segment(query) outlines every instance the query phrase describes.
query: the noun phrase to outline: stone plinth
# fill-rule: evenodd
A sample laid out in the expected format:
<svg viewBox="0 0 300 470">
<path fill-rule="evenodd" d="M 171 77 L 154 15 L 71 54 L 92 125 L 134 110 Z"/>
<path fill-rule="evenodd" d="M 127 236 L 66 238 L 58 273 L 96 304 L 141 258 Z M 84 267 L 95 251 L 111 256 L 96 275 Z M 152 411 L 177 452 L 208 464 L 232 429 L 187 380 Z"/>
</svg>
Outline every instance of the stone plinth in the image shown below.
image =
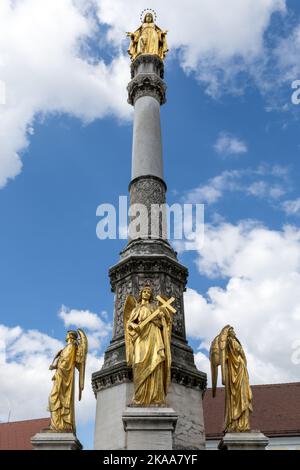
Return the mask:
<svg viewBox="0 0 300 470">
<path fill-rule="evenodd" d="M 95 422 L 94 448 L 98 450 L 122 450 L 126 449 L 126 436 L 124 429 L 122 418 L 122 415 L 127 406 L 131 403 L 133 394 L 133 383 L 129 381 L 129 378 L 123 382 L 119 382 L 120 378 L 113 375 L 108 376 L 109 380 L 113 377 L 115 377 L 116 385 L 104 388 L 97 392 L 96 423 Z"/>
<path fill-rule="evenodd" d="M 82 450 L 82 445 L 75 435 L 72 433 L 63 433 L 45 432 L 38 433 L 30 439 L 34 450 Z"/>
<path fill-rule="evenodd" d="M 220 442 L 219 446 L 219 450 L 265 450 L 269 442 L 269 438 L 259 431 L 249 431 L 251 432 L 237 433 L 226 433 Z"/>
<path fill-rule="evenodd" d="M 172 408 L 162 407 L 127 407 L 123 414 L 122 418 L 126 435 L 126 450 L 173 450 L 173 436 L 178 418 L 178 416 Z"/>
</svg>

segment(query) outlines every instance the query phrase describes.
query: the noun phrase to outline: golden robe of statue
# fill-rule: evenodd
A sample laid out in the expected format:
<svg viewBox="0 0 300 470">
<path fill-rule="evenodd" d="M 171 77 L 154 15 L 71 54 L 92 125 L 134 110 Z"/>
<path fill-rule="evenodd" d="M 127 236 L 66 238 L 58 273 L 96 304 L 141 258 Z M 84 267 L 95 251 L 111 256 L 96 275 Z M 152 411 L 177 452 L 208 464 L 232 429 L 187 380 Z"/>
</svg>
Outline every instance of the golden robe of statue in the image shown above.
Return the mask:
<svg viewBox="0 0 300 470">
<path fill-rule="evenodd" d="M 165 403 L 168 387 L 170 383 L 171 359 L 170 341 L 171 337 L 172 321 L 170 312 L 175 313 L 175 309 L 170 305 L 175 299 L 173 298 L 168 301 L 158 296 L 159 301 L 163 304 L 161 307 L 154 303 L 152 289 L 148 286 L 143 288 L 140 294 L 140 298 L 138 302 L 133 296 L 128 296 L 124 308 L 124 323 L 127 363 L 132 366 L 133 370 L 134 391 L 133 404 L 146 406 L 149 405 L 161 405 Z"/>
<path fill-rule="evenodd" d="M 143 54 L 157 55 L 163 61 L 168 51 L 168 48 L 166 39 L 167 31 L 163 31 L 154 23 L 154 19 L 152 13 L 147 13 L 144 18 L 142 26 L 137 30 L 133 33 L 129 32 L 126 34 L 131 38 L 131 42 L 129 47 L 128 52 L 132 60 L 133 60 L 140 55 Z"/>
<path fill-rule="evenodd" d="M 84 388 L 84 381 L 86 358 L 88 348 L 88 344 L 86 336 L 82 330 L 78 329 L 78 332 L 74 331 L 68 331 L 66 338 L 67 346 L 57 353 L 49 369 L 55 371 L 53 378 L 53 384 L 49 399 L 49 410 L 51 414 L 51 418 L 50 431 L 55 432 L 71 432 L 76 434 L 75 416 L 74 395 L 75 367 L 79 372 L 79 400 L 81 400 L 82 392 Z"/>
<path fill-rule="evenodd" d="M 249 377 L 247 369 L 247 362 L 245 354 L 241 344 L 236 336 L 234 330 L 231 326 L 227 325 L 222 330 L 220 334 L 213 340 L 210 351 L 210 357 L 212 373 L 212 387 L 213 397 L 216 393 L 218 368 L 220 364 L 222 373 L 222 383 L 225 387 L 225 415 L 224 432 L 245 432 L 250 430 L 250 414 L 253 410 L 252 405 L 252 392 L 249 383 Z"/>
</svg>

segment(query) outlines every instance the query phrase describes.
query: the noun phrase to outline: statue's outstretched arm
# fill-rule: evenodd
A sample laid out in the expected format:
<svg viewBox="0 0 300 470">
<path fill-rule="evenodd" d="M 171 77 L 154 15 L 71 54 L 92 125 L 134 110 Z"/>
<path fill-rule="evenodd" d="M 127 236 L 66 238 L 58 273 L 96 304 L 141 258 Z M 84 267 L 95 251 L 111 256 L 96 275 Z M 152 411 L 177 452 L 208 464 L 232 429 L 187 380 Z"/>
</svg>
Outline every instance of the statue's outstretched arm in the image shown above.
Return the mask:
<svg viewBox="0 0 300 470">
<path fill-rule="evenodd" d="M 61 349 L 56 355 L 53 360 L 49 368 L 49 370 L 52 370 L 57 369 L 57 365 L 59 357 L 62 351 Z"/>
</svg>

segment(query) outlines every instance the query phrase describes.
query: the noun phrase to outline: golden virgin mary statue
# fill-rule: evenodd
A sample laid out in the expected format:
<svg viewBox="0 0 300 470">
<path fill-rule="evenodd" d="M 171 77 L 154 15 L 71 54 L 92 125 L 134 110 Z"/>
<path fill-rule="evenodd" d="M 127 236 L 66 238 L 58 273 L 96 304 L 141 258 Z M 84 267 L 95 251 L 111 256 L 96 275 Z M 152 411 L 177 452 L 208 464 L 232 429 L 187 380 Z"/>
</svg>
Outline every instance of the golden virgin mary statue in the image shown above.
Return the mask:
<svg viewBox="0 0 300 470">
<path fill-rule="evenodd" d="M 128 52 L 132 60 L 143 54 L 156 55 L 163 61 L 168 51 L 168 48 L 166 39 L 167 31 L 163 31 L 155 24 L 153 14 L 149 12 L 146 13 L 141 27 L 137 29 L 134 33 L 129 32 L 126 34 L 130 37 L 131 41 Z"/>
<path fill-rule="evenodd" d="M 51 414 L 51 422 L 49 431 L 56 432 L 71 432 L 76 434 L 75 415 L 74 397 L 75 367 L 79 372 L 79 400 L 81 400 L 82 392 L 84 388 L 84 383 L 86 359 L 88 348 L 88 343 L 87 338 L 83 330 L 79 329 L 76 331 L 68 331 L 66 338 L 67 345 L 60 351 L 58 352 L 49 368 L 56 371 L 53 377 L 53 384 L 49 399 L 49 410 Z"/>
<path fill-rule="evenodd" d="M 176 299 L 172 298 L 168 301 L 160 296 L 156 297 L 161 305 L 156 304 L 153 300 L 153 293 L 151 287 L 147 286 L 140 291 L 140 297 L 138 301 L 132 296 L 127 297 L 124 308 L 124 325 L 127 363 L 133 368 L 134 393 L 133 404 L 145 406 L 150 405 L 161 405 L 165 404 L 168 387 L 170 383 L 171 367 L 171 354 L 170 345 L 172 325 L 172 320 L 171 313 L 177 312 L 170 304 Z"/>
<path fill-rule="evenodd" d="M 222 384 L 225 385 L 225 415 L 224 432 L 246 432 L 250 430 L 250 414 L 253 410 L 252 405 L 252 392 L 249 383 L 249 377 L 247 369 L 247 360 L 243 348 L 234 331 L 233 327 L 227 325 L 222 330 L 220 334 L 213 340 L 210 350 L 210 357 L 212 373 L 212 388 L 213 398 L 216 394 L 218 370 L 218 366 L 221 365 L 222 377 Z"/>
</svg>

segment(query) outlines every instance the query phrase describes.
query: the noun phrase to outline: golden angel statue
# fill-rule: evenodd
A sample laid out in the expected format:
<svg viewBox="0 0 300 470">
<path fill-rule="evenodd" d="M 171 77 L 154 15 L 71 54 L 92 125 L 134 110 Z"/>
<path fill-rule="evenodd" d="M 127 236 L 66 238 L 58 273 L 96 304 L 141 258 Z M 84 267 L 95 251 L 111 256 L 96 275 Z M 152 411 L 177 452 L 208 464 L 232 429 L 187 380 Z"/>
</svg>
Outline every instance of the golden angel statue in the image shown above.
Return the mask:
<svg viewBox="0 0 300 470">
<path fill-rule="evenodd" d="M 212 376 L 212 389 L 213 397 L 215 397 L 217 384 L 218 372 L 218 366 L 221 365 L 222 383 L 225 387 L 225 415 L 224 432 L 245 432 L 250 430 L 250 414 L 253 410 L 252 405 L 252 391 L 249 384 L 249 377 L 247 369 L 247 360 L 242 346 L 235 333 L 234 328 L 227 324 L 222 330 L 220 334 L 213 340 L 210 350 L 210 357 Z"/>
<path fill-rule="evenodd" d="M 49 431 L 56 432 L 71 432 L 76 434 L 74 397 L 75 367 L 79 372 L 79 399 L 80 401 L 84 387 L 86 359 L 88 350 L 88 341 L 86 335 L 83 330 L 79 329 L 76 331 L 68 331 L 66 337 L 66 345 L 62 350 L 58 352 L 49 368 L 56 371 L 53 377 L 53 384 L 49 399 L 49 410 L 51 414 L 51 421 Z"/>
<path fill-rule="evenodd" d="M 168 51 L 166 36 L 167 36 L 167 31 L 163 31 L 155 24 L 153 14 L 149 12 L 146 13 L 142 24 L 134 33 L 128 32 L 126 35 L 130 37 L 131 41 L 128 52 L 132 60 L 136 59 L 139 55 L 144 54 L 157 55 L 163 61 Z"/>
<path fill-rule="evenodd" d="M 161 405 L 165 404 L 168 388 L 170 383 L 171 369 L 171 348 L 170 348 L 172 324 L 172 316 L 176 311 L 171 304 L 176 300 L 172 297 L 169 301 L 161 296 L 157 296 L 158 304 L 153 301 L 153 292 L 150 286 L 146 286 L 140 291 L 140 296 L 138 301 L 131 295 L 127 297 L 124 308 L 124 325 L 126 348 L 126 356 L 128 365 L 132 366 L 133 370 L 134 393 L 133 404 L 142 406 L 153 405 Z"/>
</svg>

